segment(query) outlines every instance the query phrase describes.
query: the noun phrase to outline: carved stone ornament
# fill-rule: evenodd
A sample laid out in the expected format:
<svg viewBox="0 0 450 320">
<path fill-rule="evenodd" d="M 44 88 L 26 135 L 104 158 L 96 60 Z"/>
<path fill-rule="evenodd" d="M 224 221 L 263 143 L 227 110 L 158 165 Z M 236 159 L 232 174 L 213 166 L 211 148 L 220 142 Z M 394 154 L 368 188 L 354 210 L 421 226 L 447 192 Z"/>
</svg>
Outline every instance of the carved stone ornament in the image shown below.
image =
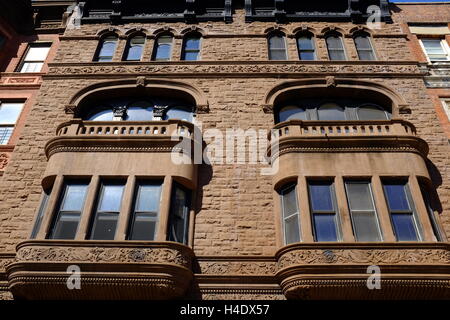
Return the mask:
<svg viewBox="0 0 450 320">
<path fill-rule="evenodd" d="M 65 113 L 68 114 L 74 114 L 77 107 L 77 106 L 73 104 L 69 104 L 65 106 Z"/>
<path fill-rule="evenodd" d="M 137 77 L 136 82 L 136 87 L 145 87 L 145 77 Z"/>
<path fill-rule="evenodd" d="M 113 113 L 114 117 L 118 117 L 123 118 L 125 117 L 127 113 L 127 109 L 126 106 L 117 106 L 113 108 Z"/>
<path fill-rule="evenodd" d="M 268 114 L 272 114 L 273 112 L 273 105 L 269 104 L 266 104 L 262 106 L 262 109 L 264 113 Z"/>
<path fill-rule="evenodd" d="M 4 153 L 3 153 L 1 154 L 0 155 L 0 170 L 3 170 L 7 165 L 9 161 L 9 157 L 8 154 Z"/>
<path fill-rule="evenodd" d="M 326 86 L 329 87 L 335 87 L 337 86 L 336 81 L 334 76 L 330 76 L 326 77 Z"/>
<path fill-rule="evenodd" d="M 205 104 L 206 105 L 197 105 L 195 110 L 196 110 L 197 115 L 198 114 L 205 114 L 210 112 L 210 110 L 209 105 Z"/>
</svg>

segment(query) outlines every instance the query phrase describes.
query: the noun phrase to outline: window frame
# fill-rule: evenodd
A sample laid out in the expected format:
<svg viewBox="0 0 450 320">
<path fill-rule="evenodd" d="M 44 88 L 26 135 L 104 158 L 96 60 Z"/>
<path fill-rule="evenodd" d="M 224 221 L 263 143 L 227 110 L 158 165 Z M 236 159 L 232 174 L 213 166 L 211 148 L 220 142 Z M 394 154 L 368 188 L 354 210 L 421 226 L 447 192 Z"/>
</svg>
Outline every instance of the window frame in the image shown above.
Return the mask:
<svg viewBox="0 0 450 320">
<path fill-rule="evenodd" d="M 300 211 L 299 201 L 297 196 L 298 192 L 297 185 L 296 183 L 292 183 L 286 185 L 280 189 L 279 189 L 278 193 L 280 197 L 281 219 L 284 245 L 288 245 L 297 242 L 290 242 L 288 243 L 286 235 L 286 221 L 292 217 L 297 216 L 298 232 L 298 242 L 302 242 L 301 226 Z M 285 217 L 284 213 L 285 213 L 284 199 L 285 191 L 290 190 L 288 189 L 293 189 L 295 196 L 296 204 L 295 202 L 296 209 L 296 213 L 290 215 Z"/>
<path fill-rule="evenodd" d="M 35 239 L 40 231 L 43 219 L 48 206 L 49 199 L 52 192 L 52 187 L 54 186 L 51 186 L 51 187 L 47 189 L 43 189 L 39 206 L 37 213 L 35 217 L 33 227 L 30 234 L 30 239 Z"/>
<path fill-rule="evenodd" d="M 144 53 L 147 40 L 146 35 L 144 34 L 139 33 L 135 34 L 129 36 L 127 40 L 124 52 L 122 59 L 122 61 L 127 62 L 135 62 L 142 61 L 142 60 Z M 132 49 L 131 42 L 136 38 L 143 38 L 143 42 L 144 43 L 140 44 L 141 50 L 139 59 L 130 59 L 128 58 L 131 47 Z"/>
<path fill-rule="evenodd" d="M 273 32 L 269 34 L 268 34 L 267 38 L 268 58 L 269 61 L 287 61 L 289 60 L 288 51 L 288 46 L 286 38 L 287 38 L 286 35 L 282 32 Z M 276 36 L 281 36 L 282 39 L 284 44 L 284 48 L 271 48 L 270 41 L 271 38 Z M 273 59 L 272 56 L 272 51 L 275 51 L 273 50 L 277 50 L 279 51 L 283 50 L 285 58 L 286 59 Z"/>
<path fill-rule="evenodd" d="M 16 69 L 16 72 L 23 73 L 42 73 L 42 70 L 47 60 L 50 53 L 53 42 L 51 41 L 37 41 L 35 42 L 31 42 L 27 43 L 27 47 L 23 55 L 19 64 Z M 46 56 L 44 60 L 27 60 L 27 56 L 30 51 L 32 47 L 48 47 L 48 51 Z M 26 71 L 22 71 L 26 63 L 34 64 L 41 63 L 43 64 L 39 67 L 39 71 L 34 71 L 30 72 Z"/>
<path fill-rule="evenodd" d="M 358 59 L 361 61 L 374 61 L 378 60 L 377 56 L 373 42 L 372 37 L 369 33 L 365 32 L 360 32 L 353 35 L 353 41 L 358 55 Z M 358 50 L 358 45 L 357 47 L 356 38 L 358 37 L 362 37 L 366 38 L 368 42 L 370 47 L 370 51 L 374 59 L 366 60 L 361 59 L 360 50 Z M 362 51 L 369 52 L 369 50 L 367 49 L 365 49 Z"/>
<path fill-rule="evenodd" d="M 108 34 L 103 36 L 99 41 L 97 47 L 93 60 L 93 62 L 113 62 L 115 56 L 117 52 L 118 44 L 119 40 L 119 36 L 117 34 L 113 33 L 112 34 Z M 115 39 L 115 45 L 113 53 L 110 60 L 106 61 L 100 61 L 101 57 L 100 54 L 107 39 L 114 37 Z"/>
<path fill-rule="evenodd" d="M 173 34 L 169 33 L 170 34 L 162 34 L 157 37 L 154 42 L 154 46 L 151 60 L 154 61 L 171 61 L 172 59 L 174 42 L 174 38 Z M 159 42 L 160 39 L 165 37 L 168 38 L 169 36 L 171 40 L 170 44 L 170 48 L 169 57 L 166 59 L 157 59 L 158 50 L 160 45 Z M 184 47 L 184 42 L 183 44 L 183 49 Z M 200 46 L 201 44 L 198 46 L 201 48 Z"/>
<path fill-rule="evenodd" d="M 327 52 L 329 61 L 348 61 L 348 57 L 346 48 L 345 43 L 343 39 L 344 39 L 342 34 L 337 32 L 331 32 L 333 33 L 329 33 L 324 36 L 326 48 L 327 48 Z M 336 49 L 330 50 L 327 40 L 330 37 L 335 37 L 339 38 L 340 42 L 342 46 L 342 50 L 338 50 L 343 52 L 344 58 L 342 59 L 332 59 L 331 56 L 330 52 L 332 51 L 336 51 Z"/>
<path fill-rule="evenodd" d="M 387 110 L 376 104 L 370 103 L 364 103 L 366 104 L 359 105 L 359 106 L 355 108 L 356 120 L 365 121 L 380 121 L 378 120 L 364 119 L 360 119 L 359 110 L 364 107 L 374 107 L 382 111 L 383 111 L 384 114 L 386 119 L 384 119 L 381 121 L 387 120 L 385 121 L 391 120 L 392 117 Z"/>
<path fill-rule="evenodd" d="M 193 194 L 192 190 L 186 187 L 180 183 L 173 181 L 171 190 L 169 207 L 169 211 L 167 219 L 167 224 L 166 237 L 167 241 L 171 241 L 179 243 L 186 245 L 189 245 L 190 239 L 190 222 L 192 206 L 192 194 Z M 184 207 L 187 208 L 186 216 L 184 218 L 184 229 L 183 227 L 184 234 L 184 238 L 182 242 L 172 239 L 172 234 L 171 229 L 173 225 L 174 213 L 173 213 L 175 201 L 176 190 L 177 188 L 185 192 L 186 196 Z"/>
<path fill-rule="evenodd" d="M 383 231 L 380 223 L 380 219 L 376 205 L 373 191 L 372 182 L 368 179 L 361 180 L 349 179 L 344 179 L 344 185 L 347 203 L 349 213 L 353 232 L 354 237 L 356 242 L 366 242 L 364 241 L 358 241 L 357 236 L 353 214 L 355 212 L 373 212 L 375 220 L 378 233 L 379 240 L 371 240 L 371 242 L 383 242 L 384 238 Z M 367 184 L 370 195 L 370 198 L 372 205 L 373 210 L 352 210 L 351 206 L 350 201 L 348 186 L 349 183 L 356 184 Z"/>
<path fill-rule="evenodd" d="M 203 36 L 199 33 L 187 33 L 183 38 L 181 54 L 181 61 L 200 61 L 201 59 L 202 44 L 203 40 Z M 198 39 L 198 49 L 194 50 L 190 49 L 186 49 L 187 41 L 190 39 Z M 186 53 L 190 53 L 193 52 L 197 52 L 197 56 L 195 60 L 186 60 Z"/>
<path fill-rule="evenodd" d="M 450 120 L 450 97 L 444 97 L 446 98 L 441 98 L 441 100 L 443 107 L 444 111 L 446 114 L 449 122 Z"/>
<path fill-rule="evenodd" d="M 19 122 L 23 112 L 24 112 L 26 101 L 24 100 L 0 100 L 0 110 L 4 104 L 22 104 L 21 109 L 14 123 L 10 122 L 11 123 L 0 123 L 0 146 L 3 145 L 10 145 L 11 138 L 12 138 L 18 122 Z M 10 134 L 5 132 L 6 133 L 1 133 L 1 128 L 5 128 L 10 130 Z M 7 136 L 7 140 L 3 140 L 6 138 Z"/>
<path fill-rule="evenodd" d="M 298 57 L 300 61 L 316 61 L 318 60 L 317 53 L 317 47 L 316 40 L 314 34 L 310 33 L 301 33 L 296 35 L 296 44 L 298 53 Z M 312 44 L 313 49 L 311 51 L 310 49 L 306 50 L 301 49 L 299 43 L 299 39 L 305 37 L 310 37 L 310 40 Z M 312 51 L 314 58 L 311 60 L 306 60 L 301 58 L 301 53 L 304 52 L 310 52 Z"/>
<path fill-rule="evenodd" d="M 387 208 L 391 224 L 394 235 L 397 242 L 419 242 L 424 241 L 423 229 L 422 228 L 417 210 L 414 203 L 414 199 L 412 195 L 411 191 L 409 187 L 409 182 L 407 178 L 388 178 L 386 179 L 382 179 L 382 187 L 384 196 L 384 200 Z M 416 240 L 399 240 L 398 236 L 396 232 L 393 218 L 393 214 L 411 214 L 411 215 L 417 238 Z M 410 210 L 391 210 L 389 203 L 388 197 L 385 186 L 388 184 L 393 185 L 400 184 L 403 183 L 404 190 L 406 198 Z"/>
<path fill-rule="evenodd" d="M 450 47 L 445 38 L 427 37 L 419 37 L 419 42 L 423 51 L 424 54 L 427 59 L 428 63 L 437 63 L 441 62 L 450 61 Z M 446 60 L 432 60 L 428 53 L 427 52 L 426 47 L 423 42 L 423 40 L 439 40 L 441 47 L 443 50 L 446 56 Z"/>
<path fill-rule="evenodd" d="M 313 234 L 312 234 L 314 242 L 321 242 L 319 243 L 328 242 L 326 243 L 343 242 L 343 234 L 339 209 L 336 196 L 335 183 L 334 179 L 308 179 L 307 182 L 308 196 L 311 225 Z M 318 184 L 324 184 L 329 183 L 329 186 L 331 195 L 331 199 L 334 211 L 327 211 L 329 210 L 321 211 L 314 211 L 312 200 L 311 185 L 315 183 Z M 334 214 L 334 219 L 336 235 L 336 240 L 332 241 L 319 241 L 317 238 L 316 226 L 315 225 L 314 218 L 316 214 L 321 215 L 321 214 L 326 215 Z"/>
</svg>

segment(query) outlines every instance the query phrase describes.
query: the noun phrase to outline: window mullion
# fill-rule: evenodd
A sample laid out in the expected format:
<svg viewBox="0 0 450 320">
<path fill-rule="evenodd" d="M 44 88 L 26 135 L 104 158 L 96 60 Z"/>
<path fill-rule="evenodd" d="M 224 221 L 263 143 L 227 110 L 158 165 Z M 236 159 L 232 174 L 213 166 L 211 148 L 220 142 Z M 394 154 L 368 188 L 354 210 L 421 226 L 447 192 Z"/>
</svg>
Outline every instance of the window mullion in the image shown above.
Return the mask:
<svg viewBox="0 0 450 320">
<path fill-rule="evenodd" d="M 119 214 L 116 233 L 115 238 L 116 240 L 120 240 L 122 241 L 126 239 L 127 227 L 127 223 L 132 223 L 130 217 L 132 211 L 133 199 L 136 182 L 136 176 L 132 175 L 128 177 L 124 190 L 123 197 Z"/>
<path fill-rule="evenodd" d="M 89 184 L 87 193 L 85 201 L 85 205 L 81 214 L 79 226 L 74 240 L 85 240 L 88 230 L 90 219 L 91 214 L 93 213 L 93 209 L 95 204 L 95 200 L 99 186 L 99 176 L 95 175 L 94 177 L 93 175 Z"/>
</svg>

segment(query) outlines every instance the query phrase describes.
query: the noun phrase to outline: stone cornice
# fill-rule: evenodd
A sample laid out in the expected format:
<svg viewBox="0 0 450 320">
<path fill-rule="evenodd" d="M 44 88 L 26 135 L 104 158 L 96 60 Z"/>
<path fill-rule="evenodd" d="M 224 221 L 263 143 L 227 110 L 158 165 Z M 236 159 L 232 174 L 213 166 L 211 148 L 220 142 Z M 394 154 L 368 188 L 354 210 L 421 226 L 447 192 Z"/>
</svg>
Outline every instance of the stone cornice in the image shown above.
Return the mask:
<svg viewBox="0 0 450 320">
<path fill-rule="evenodd" d="M 324 75 L 337 75 L 381 77 L 385 76 L 392 77 L 407 77 L 422 78 L 425 74 L 418 66 L 417 62 L 409 61 L 379 61 L 375 62 L 351 61 L 340 62 L 334 61 L 227 61 L 220 62 L 216 61 L 198 61 L 194 62 L 180 61 L 170 62 L 124 62 L 102 63 L 95 62 L 87 63 L 49 63 L 49 72 L 44 79 L 67 78 L 83 78 L 87 76 L 94 78 L 128 77 L 132 75 L 149 76 L 173 76 L 178 78 L 185 77 L 221 77 L 225 76 L 234 77 L 255 77 L 280 76 L 278 75 L 297 77 Z"/>
</svg>

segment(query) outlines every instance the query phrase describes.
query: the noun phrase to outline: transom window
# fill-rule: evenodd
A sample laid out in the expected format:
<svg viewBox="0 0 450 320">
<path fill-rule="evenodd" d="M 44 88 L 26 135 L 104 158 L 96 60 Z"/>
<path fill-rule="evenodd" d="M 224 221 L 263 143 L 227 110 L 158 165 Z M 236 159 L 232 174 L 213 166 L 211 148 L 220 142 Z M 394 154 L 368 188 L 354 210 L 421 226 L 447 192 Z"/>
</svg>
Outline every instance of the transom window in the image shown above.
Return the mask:
<svg viewBox="0 0 450 320">
<path fill-rule="evenodd" d="M 30 43 L 28 47 L 24 58 L 18 70 L 22 73 L 36 72 L 40 72 L 48 55 L 52 43 Z"/>
<path fill-rule="evenodd" d="M 277 119 L 277 122 L 281 122 L 291 120 L 318 120 L 329 121 L 352 120 L 389 120 L 392 114 L 378 104 L 368 103 L 362 100 L 337 99 L 333 99 L 321 101 L 314 99 L 304 99 L 300 101 L 292 100 L 287 102 L 281 107 L 276 115 Z"/>
</svg>

